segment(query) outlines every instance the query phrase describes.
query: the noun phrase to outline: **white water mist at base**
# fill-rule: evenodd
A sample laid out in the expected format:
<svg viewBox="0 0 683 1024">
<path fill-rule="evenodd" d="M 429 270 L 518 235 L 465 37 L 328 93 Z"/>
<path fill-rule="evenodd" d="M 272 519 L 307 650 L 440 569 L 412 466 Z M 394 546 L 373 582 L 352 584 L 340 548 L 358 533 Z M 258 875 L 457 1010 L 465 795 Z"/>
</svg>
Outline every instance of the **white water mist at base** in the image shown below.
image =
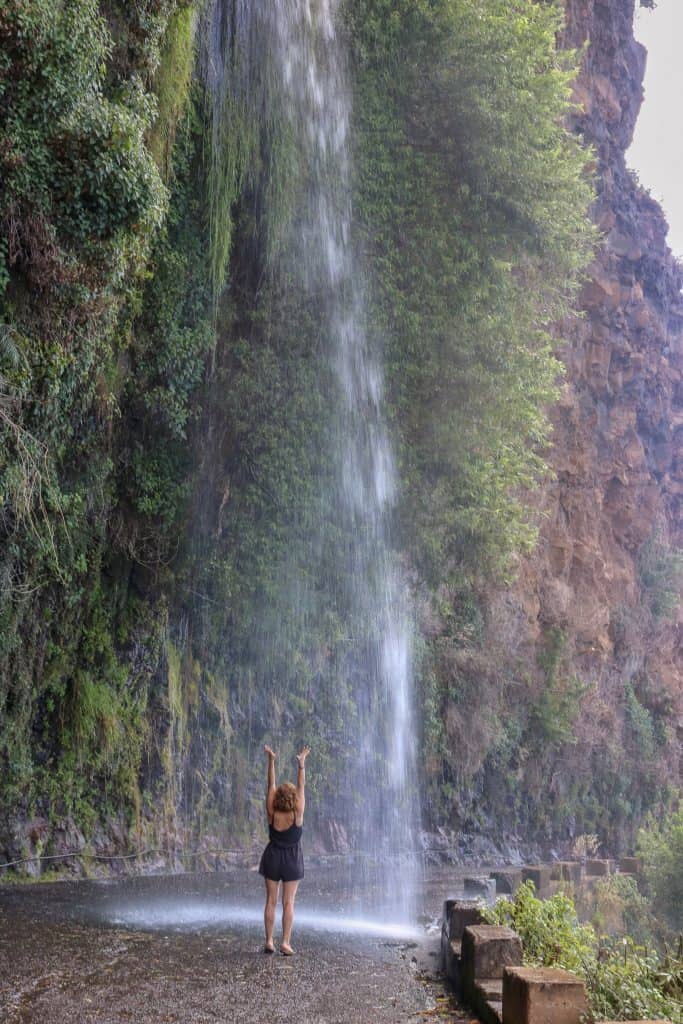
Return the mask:
<svg viewBox="0 0 683 1024">
<path fill-rule="evenodd" d="M 263 926 L 263 906 L 234 905 L 216 900 L 184 899 L 159 901 L 148 905 L 113 908 L 107 915 L 108 922 L 114 926 L 136 928 L 143 930 L 217 928 L 235 926 Z M 419 929 L 409 926 L 403 921 L 391 921 L 333 913 L 326 909 L 296 909 L 296 928 L 340 934 L 364 935 L 395 940 L 408 940 L 417 938 L 422 934 Z"/>
</svg>

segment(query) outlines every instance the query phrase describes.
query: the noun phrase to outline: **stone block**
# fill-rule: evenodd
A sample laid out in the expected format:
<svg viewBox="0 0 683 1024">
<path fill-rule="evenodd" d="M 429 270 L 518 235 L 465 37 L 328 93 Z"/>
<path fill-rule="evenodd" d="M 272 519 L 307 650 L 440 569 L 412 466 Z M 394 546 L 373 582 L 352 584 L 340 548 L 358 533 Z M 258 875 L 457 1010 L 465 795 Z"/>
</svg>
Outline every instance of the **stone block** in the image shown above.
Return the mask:
<svg viewBox="0 0 683 1024">
<path fill-rule="evenodd" d="M 588 1012 L 588 1002 L 583 981 L 571 972 L 555 968 L 529 968 L 512 966 L 505 969 L 503 977 L 503 1024 L 581 1024 L 582 1017 Z"/>
<path fill-rule="evenodd" d="M 462 945 L 461 971 L 463 990 L 468 998 L 473 994 L 475 980 L 502 978 L 505 967 L 522 964 L 522 947 L 520 937 L 510 928 L 490 925 L 466 926 L 463 936 Z"/>
<path fill-rule="evenodd" d="M 495 881 L 496 887 L 496 892 L 499 894 L 513 895 L 519 887 L 522 881 L 522 874 L 521 869 L 508 869 L 502 870 L 492 871 L 490 877 Z"/>
<path fill-rule="evenodd" d="M 561 863 L 561 879 L 576 886 L 580 884 L 583 872 L 583 867 L 581 861 L 567 861 Z"/>
<path fill-rule="evenodd" d="M 454 940 L 448 940 L 444 948 L 442 946 L 442 965 L 444 974 L 450 983 L 456 991 L 460 991 L 461 985 L 461 942 Z"/>
<path fill-rule="evenodd" d="M 632 874 L 637 876 L 642 873 L 642 860 L 638 857 L 622 857 L 619 862 L 619 872 L 627 874 Z"/>
<path fill-rule="evenodd" d="M 587 876 L 596 877 L 605 877 L 610 875 L 610 861 L 603 859 L 588 859 L 585 863 L 585 872 Z"/>
<path fill-rule="evenodd" d="M 496 892 L 496 883 L 493 878 L 480 876 L 465 877 L 463 885 L 465 896 L 478 896 L 487 900 L 494 900 Z"/>
<path fill-rule="evenodd" d="M 578 861 L 558 861 L 551 866 L 551 880 L 558 881 L 571 884 L 576 886 L 580 883 L 582 875 L 582 864 Z"/>
<path fill-rule="evenodd" d="M 531 866 L 527 866 L 522 869 L 522 877 L 523 881 L 532 881 L 538 894 L 542 894 L 548 889 L 551 878 L 551 867 L 548 865 L 535 865 Z"/>
<path fill-rule="evenodd" d="M 477 993 L 481 995 L 487 1002 L 502 1002 L 503 980 L 502 978 L 495 979 L 476 979 L 475 986 Z"/>
<path fill-rule="evenodd" d="M 445 974 L 447 971 L 447 952 L 449 941 L 447 923 L 445 919 L 442 922 L 440 938 L 440 957 L 441 969 Z"/>
<path fill-rule="evenodd" d="M 461 941 L 466 927 L 476 925 L 483 925 L 485 921 L 482 912 L 481 904 L 474 900 L 454 900 L 451 905 L 448 920 L 448 939 Z"/>
<path fill-rule="evenodd" d="M 502 979 L 483 979 L 475 981 L 473 992 L 470 998 L 471 1004 L 483 1024 L 502 1024 Z"/>
<path fill-rule="evenodd" d="M 442 922 L 442 928 L 445 927 L 447 934 L 449 929 L 450 916 L 453 906 L 460 901 L 459 897 L 449 897 L 443 901 Z"/>
</svg>

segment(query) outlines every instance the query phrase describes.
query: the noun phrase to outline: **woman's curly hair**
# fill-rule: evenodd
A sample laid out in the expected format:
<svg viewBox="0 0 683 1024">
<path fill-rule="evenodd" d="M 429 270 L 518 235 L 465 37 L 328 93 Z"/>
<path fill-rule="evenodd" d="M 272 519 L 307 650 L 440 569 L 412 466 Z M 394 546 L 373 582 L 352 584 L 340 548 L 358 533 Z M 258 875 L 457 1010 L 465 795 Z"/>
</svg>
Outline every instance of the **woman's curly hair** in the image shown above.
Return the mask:
<svg viewBox="0 0 683 1024">
<path fill-rule="evenodd" d="M 286 782 L 279 785 L 275 792 L 273 806 L 275 810 L 282 812 L 292 812 L 296 811 L 297 805 L 297 791 L 295 786 L 291 782 Z"/>
</svg>

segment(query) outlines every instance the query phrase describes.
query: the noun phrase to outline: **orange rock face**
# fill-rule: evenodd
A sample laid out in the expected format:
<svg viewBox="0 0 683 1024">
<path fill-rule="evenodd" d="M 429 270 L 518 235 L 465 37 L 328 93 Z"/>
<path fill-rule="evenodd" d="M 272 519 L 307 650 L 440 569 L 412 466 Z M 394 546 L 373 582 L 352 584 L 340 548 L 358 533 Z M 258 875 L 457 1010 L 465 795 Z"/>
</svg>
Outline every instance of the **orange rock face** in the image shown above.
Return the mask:
<svg viewBox="0 0 683 1024">
<path fill-rule="evenodd" d="M 682 619 L 653 614 L 642 578 L 643 548 L 655 538 L 665 548 L 681 545 L 683 346 L 682 272 L 666 245 L 667 225 L 660 207 L 640 188 L 624 162 L 641 102 L 645 52 L 632 36 L 634 0 L 566 0 L 567 21 L 564 42 L 569 47 L 588 45 L 574 96 L 580 107 L 570 126 L 592 145 L 598 157 L 598 197 L 593 214 L 602 234 L 602 245 L 579 298 L 584 317 L 563 327 L 570 344 L 559 354 L 568 369 L 562 400 L 551 410 L 555 444 L 549 456 L 556 475 L 540 497 L 540 541 L 536 552 L 521 565 L 516 585 L 493 602 L 498 619 L 506 614 L 524 625 L 518 636 L 518 653 L 527 659 L 550 625 L 566 635 L 574 672 L 593 684 L 576 727 L 579 740 L 575 757 L 589 763 L 595 743 L 605 740 L 604 729 L 595 732 L 595 716 L 603 713 L 616 742 L 631 743 L 624 733 L 624 689 L 632 685 L 642 706 L 655 709 L 657 699 L 667 699 L 667 734 L 658 748 L 658 779 L 680 784 L 680 755 L 683 720 L 683 674 L 681 668 Z"/>
</svg>

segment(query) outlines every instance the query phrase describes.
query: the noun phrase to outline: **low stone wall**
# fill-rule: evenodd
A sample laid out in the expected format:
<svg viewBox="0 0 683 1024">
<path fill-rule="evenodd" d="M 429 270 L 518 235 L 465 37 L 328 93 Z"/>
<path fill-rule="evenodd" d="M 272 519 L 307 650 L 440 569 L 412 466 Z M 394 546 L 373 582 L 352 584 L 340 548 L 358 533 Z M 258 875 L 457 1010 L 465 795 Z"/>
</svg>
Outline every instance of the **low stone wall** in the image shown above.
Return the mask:
<svg viewBox="0 0 683 1024">
<path fill-rule="evenodd" d="M 489 872 L 489 879 L 495 886 L 495 896 L 512 896 L 524 881 L 533 881 L 537 894 L 544 898 L 563 888 L 570 886 L 575 894 L 579 894 L 582 889 L 589 891 L 602 879 L 607 878 L 617 873 L 638 879 L 642 871 L 642 863 L 638 857 L 623 857 L 618 861 L 597 858 L 571 861 L 556 861 L 552 863 L 500 868 Z M 465 890 L 465 895 L 475 895 L 476 890 L 472 879 L 467 879 L 471 888 Z M 482 896 L 487 896 L 486 889 L 481 883 L 481 879 L 477 879 L 480 887 L 478 891 Z"/>
<path fill-rule="evenodd" d="M 510 928 L 484 924 L 480 906 L 474 901 L 450 899 L 444 903 L 442 931 L 442 961 L 444 973 L 456 993 L 477 1015 L 484 1024 L 582 1024 L 589 1009 L 584 981 L 572 972 L 556 968 L 523 966 L 523 952 L 520 937 Z M 651 1022 L 622 1022 L 622 1024 L 651 1024 Z M 662 1021 L 657 1024 L 670 1024 Z"/>
</svg>

